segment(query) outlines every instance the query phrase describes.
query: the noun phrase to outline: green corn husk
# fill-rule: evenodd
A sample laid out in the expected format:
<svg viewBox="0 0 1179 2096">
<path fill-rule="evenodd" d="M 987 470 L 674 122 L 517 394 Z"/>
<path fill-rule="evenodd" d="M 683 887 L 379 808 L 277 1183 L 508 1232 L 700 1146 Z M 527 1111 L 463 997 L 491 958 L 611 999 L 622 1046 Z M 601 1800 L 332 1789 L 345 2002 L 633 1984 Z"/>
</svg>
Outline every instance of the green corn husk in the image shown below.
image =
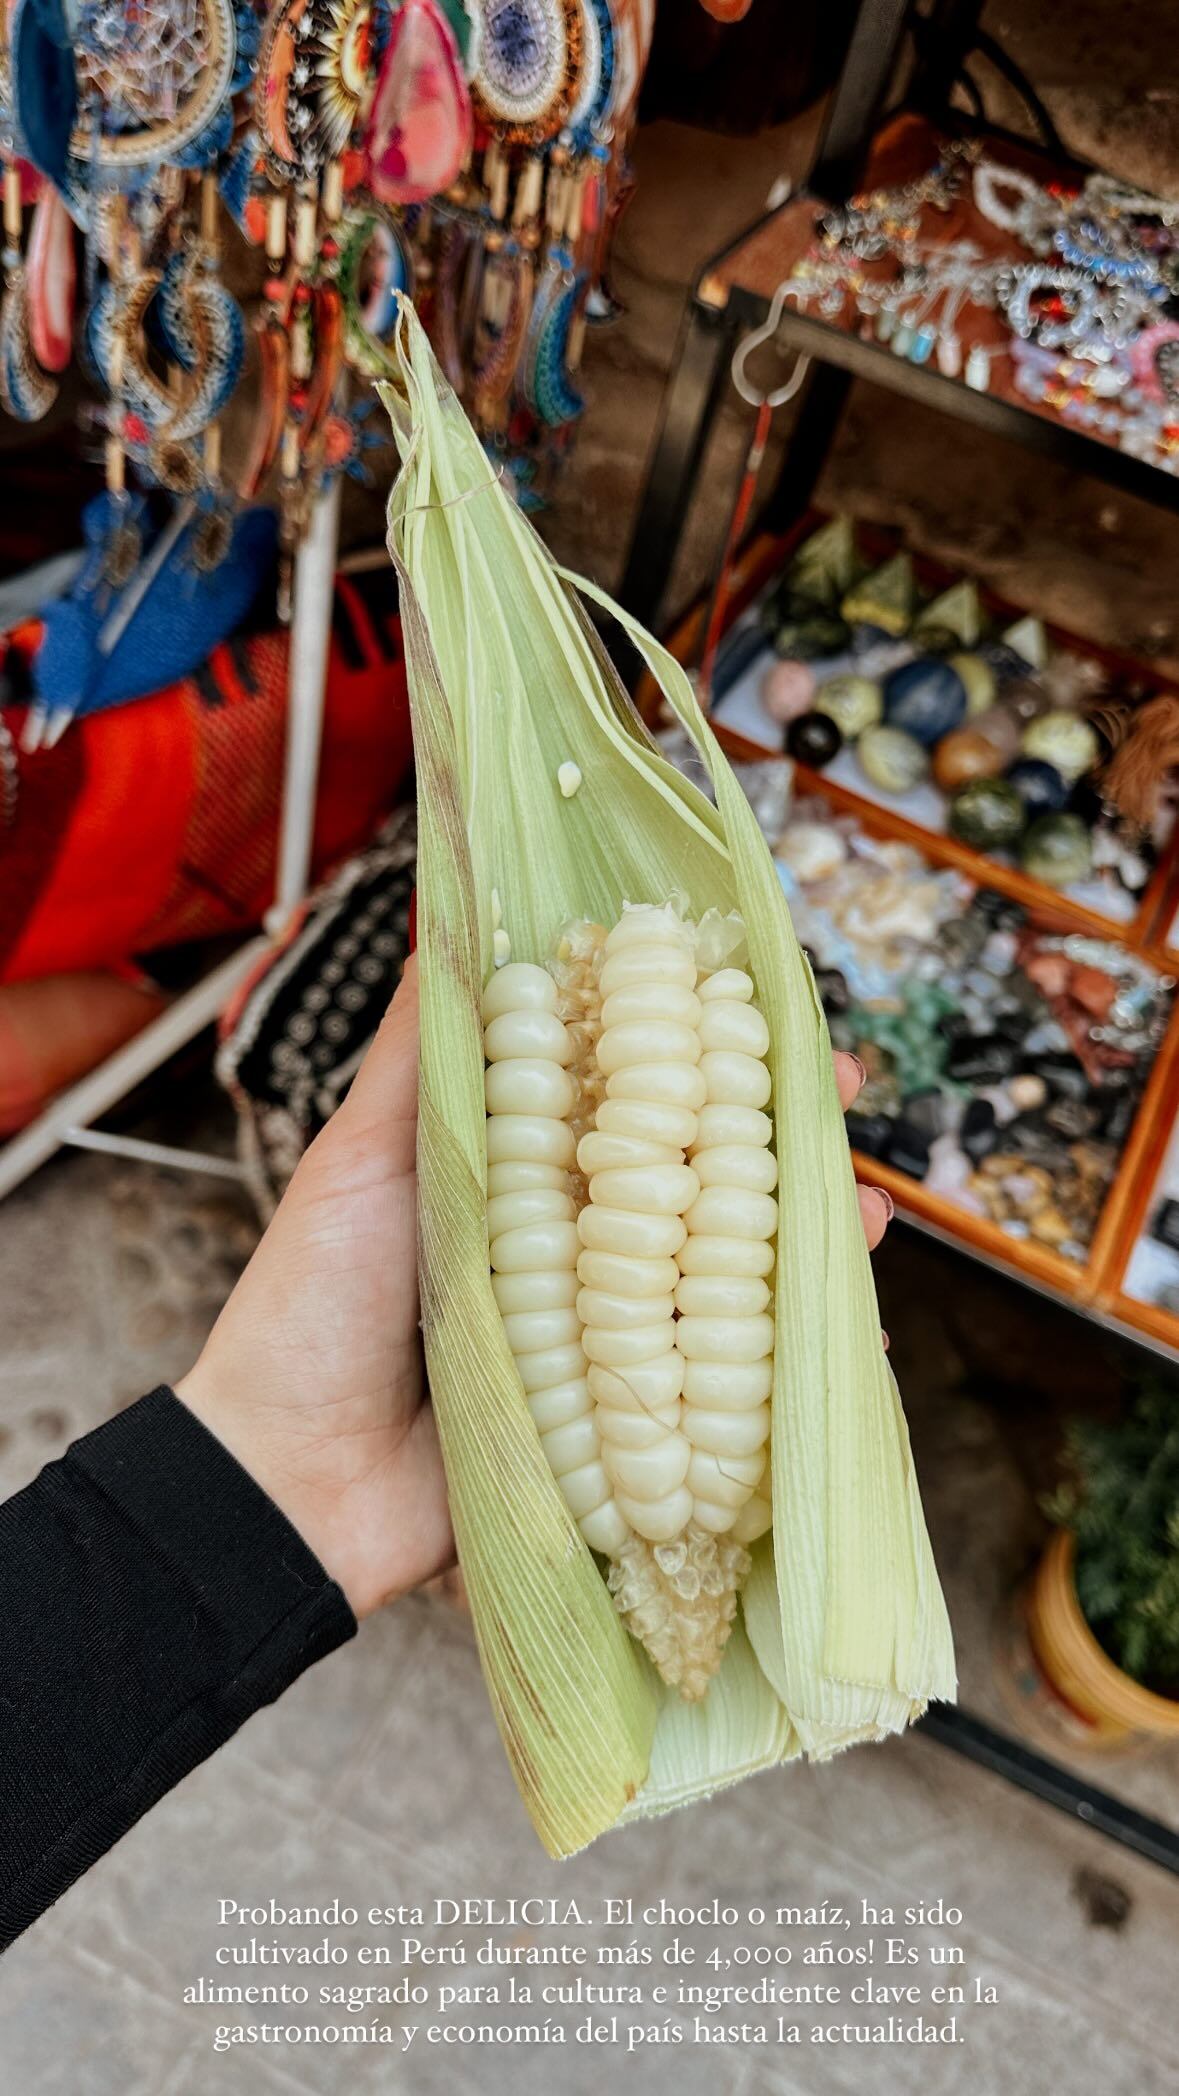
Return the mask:
<svg viewBox="0 0 1179 2096">
<path fill-rule="evenodd" d="M 597 590 L 560 572 L 502 488 L 407 305 L 395 341 L 399 383 L 382 387 L 403 464 L 389 503 L 389 544 L 400 577 L 419 792 L 418 933 L 421 993 L 419 1189 L 423 1335 L 459 1546 L 489 1691 L 514 1773 L 539 1834 L 551 1854 L 567 1855 L 622 1819 L 660 1812 L 802 1752 L 818 1757 L 897 1730 L 955 1688 L 951 1637 L 923 1520 L 898 1393 L 885 1356 L 823 1013 L 754 817 L 676 662 Z M 493 962 L 494 893 L 516 958 L 543 963 L 566 920 L 616 921 L 624 902 L 684 897 L 691 916 L 739 910 L 769 1032 L 780 1187 L 772 1437 L 773 1535 L 757 1545 L 742 1612 L 707 1696 L 692 1706 L 665 1689 L 615 1613 L 601 1571 L 569 1515 L 540 1448 L 489 1284 L 480 992 Z M 717 794 L 715 809 L 654 749 L 577 600 L 576 589 L 620 618 L 700 752 Z M 564 799 L 556 775 L 569 760 L 581 769 L 580 790 Z"/>
</svg>

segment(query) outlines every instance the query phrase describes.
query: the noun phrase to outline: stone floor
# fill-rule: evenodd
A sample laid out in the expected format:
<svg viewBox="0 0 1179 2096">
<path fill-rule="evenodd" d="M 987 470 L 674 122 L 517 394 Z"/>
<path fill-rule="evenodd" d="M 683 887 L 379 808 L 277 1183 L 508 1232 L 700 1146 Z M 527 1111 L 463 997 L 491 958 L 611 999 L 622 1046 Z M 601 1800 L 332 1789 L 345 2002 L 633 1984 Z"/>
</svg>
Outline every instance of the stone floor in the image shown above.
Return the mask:
<svg viewBox="0 0 1179 2096">
<path fill-rule="evenodd" d="M 384 2050 L 211 2052 L 208 2012 L 182 2005 L 181 1986 L 210 1967 L 218 1898 L 389 1902 L 452 1892 L 690 1901 L 950 1900 L 962 1908 L 966 1964 L 1000 1991 L 956 2051 L 828 2052 L 686 2046 L 626 2063 L 633 2088 L 718 2096 L 1038 2095 L 1058 2086 L 1157 2096 L 1174 2087 L 1174 1969 L 1179 1936 L 1179 1883 L 920 1738 L 856 1752 L 828 1768 L 767 1774 L 693 1812 L 613 1836 L 560 1868 L 545 1861 L 520 1808 L 494 1732 L 467 1618 L 441 1599 L 416 1596 L 376 1620 L 176 1791 L 7 1955 L 0 1970 L 0 2087 L 10 2096 L 328 2096 L 337 2091 L 589 2092 L 616 2063 L 588 2050 L 419 2054 L 408 2067 Z M 0 1209 L 0 1494 L 17 1489 L 78 1434 L 189 1364 L 256 1235 L 244 1198 L 217 1183 L 77 1155 L 56 1161 Z M 1008 1723 L 993 1661 L 1009 1598 L 1042 1532 L 1036 1505 L 1067 1410 L 1111 1402 L 1128 1371 L 1126 1356 L 1074 1320 L 897 1226 L 878 1261 L 880 1291 L 958 1641 L 964 1702 L 996 1723 Z M 1091 632 L 1174 660 L 1174 522 L 963 432 L 950 453 L 938 426 L 859 387 L 823 493 L 864 515 L 904 522 L 932 546 L 977 563 L 1014 597 L 1042 603 Z M 576 470 L 546 526 L 561 555 L 615 582 L 690 269 L 759 209 L 774 175 L 803 171 L 813 123 L 744 145 L 658 125 L 639 139 L 640 197 L 624 224 L 617 271 L 630 315 L 593 349 Z M 1165 183 L 1175 95 L 1166 9 L 1150 10 L 1108 82 L 1123 13 L 1102 0 L 1078 0 L 1062 37 L 1059 10 L 1039 1 L 987 13 L 1013 53 L 1029 65 L 1070 140 L 1145 182 Z M 709 571 L 745 432 L 732 411 L 722 416 L 673 586 L 682 602 Z M 231 1147 L 230 1118 L 198 1073 L 155 1095 L 151 1131 Z M 1162 1754 L 1102 1766 L 1097 1780 L 1179 1825 L 1179 1765 Z"/>
</svg>

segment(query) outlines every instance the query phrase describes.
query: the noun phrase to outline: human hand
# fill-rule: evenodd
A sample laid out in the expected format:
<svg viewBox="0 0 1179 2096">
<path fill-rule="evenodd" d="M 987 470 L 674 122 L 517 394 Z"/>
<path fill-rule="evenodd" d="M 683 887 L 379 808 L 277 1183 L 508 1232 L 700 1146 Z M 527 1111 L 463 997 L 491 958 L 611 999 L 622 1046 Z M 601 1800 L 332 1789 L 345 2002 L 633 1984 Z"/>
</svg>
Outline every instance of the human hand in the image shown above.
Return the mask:
<svg viewBox="0 0 1179 2096">
<path fill-rule="evenodd" d="M 439 1444 L 426 1392 L 418 1322 L 415 1161 L 418 1007 L 417 960 L 414 956 L 347 1097 L 300 1162 L 284 1198 L 193 1368 L 175 1390 L 275 1501 L 342 1589 L 358 1618 L 426 1580 L 453 1560 L 453 1545 Z M 893 1208 L 887 1194 L 861 1187 L 860 1206 L 870 1250 L 879 1243 Z M 865 1081 L 855 1057 L 835 1055 L 837 1086 L 845 1112 Z"/>
</svg>

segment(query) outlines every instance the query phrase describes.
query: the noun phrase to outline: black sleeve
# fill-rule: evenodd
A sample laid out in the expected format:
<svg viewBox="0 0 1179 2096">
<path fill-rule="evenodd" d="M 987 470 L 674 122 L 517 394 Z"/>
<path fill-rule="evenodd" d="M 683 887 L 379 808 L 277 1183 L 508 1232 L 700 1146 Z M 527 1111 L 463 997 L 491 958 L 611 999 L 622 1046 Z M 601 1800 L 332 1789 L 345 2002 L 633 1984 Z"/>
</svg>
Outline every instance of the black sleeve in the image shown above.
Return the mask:
<svg viewBox="0 0 1179 2096">
<path fill-rule="evenodd" d="M 0 1950 L 19 1934 L 171 1787 L 311 1665 L 354 1634 L 357 1625 L 345 1597 L 276 1506 L 221 1444 L 168 1389 L 159 1389 L 72 1446 L 27 1488 L 0 1506 Z"/>
</svg>

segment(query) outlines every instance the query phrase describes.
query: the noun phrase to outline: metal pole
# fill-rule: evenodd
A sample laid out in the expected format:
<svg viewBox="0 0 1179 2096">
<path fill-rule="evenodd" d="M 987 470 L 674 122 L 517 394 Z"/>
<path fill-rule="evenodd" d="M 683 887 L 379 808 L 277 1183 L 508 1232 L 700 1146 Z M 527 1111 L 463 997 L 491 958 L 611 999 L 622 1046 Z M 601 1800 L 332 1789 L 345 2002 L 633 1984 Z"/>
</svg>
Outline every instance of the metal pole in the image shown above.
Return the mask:
<svg viewBox="0 0 1179 2096">
<path fill-rule="evenodd" d="M 306 894 L 309 880 L 338 542 L 342 476 L 336 474 L 315 501 L 307 533 L 296 556 L 289 666 L 289 698 L 281 828 L 274 904 L 264 920 L 268 931 L 279 936 Z"/>
<path fill-rule="evenodd" d="M 129 1136 L 79 1126 L 64 1130 L 61 1139 L 62 1145 L 131 1160 L 202 1173 L 235 1181 L 245 1181 L 245 1168 L 231 1157 L 153 1142 Z"/>
</svg>

